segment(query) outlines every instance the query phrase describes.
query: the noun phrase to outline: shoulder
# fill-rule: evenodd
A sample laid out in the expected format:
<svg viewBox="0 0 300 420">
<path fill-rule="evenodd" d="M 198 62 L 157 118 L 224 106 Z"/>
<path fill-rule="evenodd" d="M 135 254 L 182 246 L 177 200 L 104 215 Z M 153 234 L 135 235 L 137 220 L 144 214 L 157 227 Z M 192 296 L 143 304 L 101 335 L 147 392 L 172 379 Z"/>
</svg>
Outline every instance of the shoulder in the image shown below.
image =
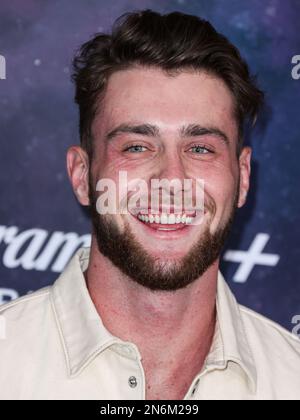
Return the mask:
<svg viewBox="0 0 300 420">
<path fill-rule="evenodd" d="M 51 287 L 49 286 L 24 296 L 17 299 L 9 302 L 0 306 L 0 316 L 8 317 L 19 314 L 25 315 L 27 311 L 28 315 L 34 307 L 42 307 L 44 302 L 49 300 L 49 298 Z M 24 313 L 25 310 L 25 314 Z"/>
<path fill-rule="evenodd" d="M 293 334 L 274 322 L 248 308 L 240 305 L 240 310 L 249 347 L 256 366 L 258 381 L 262 394 L 265 389 L 271 389 L 273 397 L 287 399 L 292 398 L 299 398 L 300 394 L 300 341 L 299 337 Z"/>
<path fill-rule="evenodd" d="M 0 306 L 0 321 L 2 325 L 2 330 L 0 340 L 0 399 L 26 399 L 37 393 L 40 385 L 46 381 L 58 370 L 64 368 L 64 353 L 59 351 L 61 349 L 60 332 L 58 328 L 52 305 L 51 292 L 51 287 L 47 287 L 8 303 L 4 305 Z"/>
<path fill-rule="evenodd" d="M 14 365 L 25 363 L 37 356 L 45 346 L 45 342 L 49 346 L 51 340 L 55 339 L 54 333 L 56 329 L 56 325 L 50 298 L 51 287 L 47 287 L 0 306 L 1 335 L 0 344 L 0 370 L 10 369 Z"/>
<path fill-rule="evenodd" d="M 0 316 L 2 328 L 2 338 L 0 344 L 0 348 L 1 350 L 13 348 L 17 342 L 25 344 L 27 342 L 33 344 L 33 339 L 45 329 L 51 317 L 51 312 L 50 293 L 51 287 L 47 287 L 0 306 Z"/>
<path fill-rule="evenodd" d="M 241 305 L 239 305 L 245 327 L 248 333 L 247 335 L 254 340 L 263 341 L 264 345 L 270 346 L 270 352 L 272 348 L 273 349 L 286 348 L 288 345 L 288 349 L 294 351 L 296 356 L 300 357 L 300 339 L 297 335 L 293 334 L 275 322 L 252 310 Z"/>
</svg>

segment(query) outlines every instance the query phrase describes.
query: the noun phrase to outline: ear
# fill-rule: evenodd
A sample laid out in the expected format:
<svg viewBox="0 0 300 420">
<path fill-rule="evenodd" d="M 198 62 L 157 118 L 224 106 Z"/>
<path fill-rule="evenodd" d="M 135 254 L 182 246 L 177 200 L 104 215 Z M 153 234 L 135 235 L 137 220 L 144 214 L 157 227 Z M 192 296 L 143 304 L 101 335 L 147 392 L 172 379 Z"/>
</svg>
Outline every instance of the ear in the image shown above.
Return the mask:
<svg viewBox="0 0 300 420">
<path fill-rule="evenodd" d="M 241 153 L 239 158 L 240 178 L 238 208 L 239 208 L 243 207 L 246 201 L 246 200 L 250 185 L 251 166 L 251 162 L 252 150 L 250 147 L 244 147 Z"/>
<path fill-rule="evenodd" d="M 89 161 L 87 153 L 79 146 L 73 146 L 68 149 L 67 154 L 67 160 L 66 162 L 67 166 L 67 170 L 72 187 L 75 194 L 77 198 L 81 205 L 88 206 L 89 204 Z"/>
</svg>

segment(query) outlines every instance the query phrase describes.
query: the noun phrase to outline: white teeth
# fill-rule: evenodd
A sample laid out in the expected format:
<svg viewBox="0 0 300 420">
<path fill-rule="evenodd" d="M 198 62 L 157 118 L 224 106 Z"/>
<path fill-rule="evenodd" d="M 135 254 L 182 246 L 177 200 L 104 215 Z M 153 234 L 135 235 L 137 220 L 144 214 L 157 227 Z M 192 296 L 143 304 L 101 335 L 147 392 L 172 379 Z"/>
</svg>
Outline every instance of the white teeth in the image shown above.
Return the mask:
<svg viewBox="0 0 300 420">
<path fill-rule="evenodd" d="M 162 213 L 161 218 L 161 219 L 160 223 L 163 224 L 168 224 L 168 215 L 164 213 Z"/>
<path fill-rule="evenodd" d="M 170 214 L 168 218 L 168 224 L 175 224 L 176 220 L 175 214 Z"/>
<path fill-rule="evenodd" d="M 181 223 L 181 215 L 177 215 L 176 219 L 176 223 L 178 224 Z"/>
<path fill-rule="evenodd" d="M 151 215 L 153 214 L 145 215 L 139 214 L 138 216 L 139 220 L 140 220 L 146 223 L 167 224 L 171 225 L 183 223 L 181 224 L 192 224 L 195 218 L 193 217 L 186 216 L 186 214 L 179 215 L 162 213 L 161 215 Z"/>
</svg>

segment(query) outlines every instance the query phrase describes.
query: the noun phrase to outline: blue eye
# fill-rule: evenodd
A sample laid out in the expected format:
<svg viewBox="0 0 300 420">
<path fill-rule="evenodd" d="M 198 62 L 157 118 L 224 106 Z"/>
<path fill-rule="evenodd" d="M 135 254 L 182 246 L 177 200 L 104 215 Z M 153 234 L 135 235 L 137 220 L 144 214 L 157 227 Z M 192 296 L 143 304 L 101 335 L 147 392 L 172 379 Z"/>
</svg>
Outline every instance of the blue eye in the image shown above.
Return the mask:
<svg viewBox="0 0 300 420">
<path fill-rule="evenodd" d="M 206 154 L 211 153 L 211 151 L 205 147 L 204 146 L 196 145 L 192 147 L 191 150 L 193 150 L 193 153 L 200 154 Z"/>
<path fill-rule="evenodd" d="M 147 149 L 147 148 L 141 145 L 132 145 L 125 149 L 126 152 L 135 153 L 140 153 L 146 150 Z M 144 148 L 145 150 L 143 150 Z"/>
</svg>

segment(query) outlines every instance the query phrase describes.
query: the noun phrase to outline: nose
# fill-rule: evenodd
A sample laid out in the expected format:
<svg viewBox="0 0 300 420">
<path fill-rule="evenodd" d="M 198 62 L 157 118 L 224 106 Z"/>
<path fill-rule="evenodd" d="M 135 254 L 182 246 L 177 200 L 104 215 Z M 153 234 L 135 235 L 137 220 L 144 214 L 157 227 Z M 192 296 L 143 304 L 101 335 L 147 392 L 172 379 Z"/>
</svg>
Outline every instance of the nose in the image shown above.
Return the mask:
<svg viewBox="0 0 300 420">
<path fill-rule="evenodd" d="M 155 171 L 152 176 L 151 183 L 151 194 L 152 192 L 151 200 L 154 209 L 160 203 L 164 207 L 169 205 L 181 208 L 183 205 L 184 195 L 184 179 L 186 178 L 184 165 L 180 157 L 177 152 L 169 153 L 166 152 L 161 156 L 159 161 L 156 166 Z"/>
<path fill-rule="evenodd" d="M 177 152 L 165 152 L 163 156 L 161 156 L 160 161 L 156 169 L 156 179 L 166 179 L 170 181 L 175 179 L 184 180 L 185 176 L 185 170 L 184 165 L 181 158 Z"/>
</svg>

